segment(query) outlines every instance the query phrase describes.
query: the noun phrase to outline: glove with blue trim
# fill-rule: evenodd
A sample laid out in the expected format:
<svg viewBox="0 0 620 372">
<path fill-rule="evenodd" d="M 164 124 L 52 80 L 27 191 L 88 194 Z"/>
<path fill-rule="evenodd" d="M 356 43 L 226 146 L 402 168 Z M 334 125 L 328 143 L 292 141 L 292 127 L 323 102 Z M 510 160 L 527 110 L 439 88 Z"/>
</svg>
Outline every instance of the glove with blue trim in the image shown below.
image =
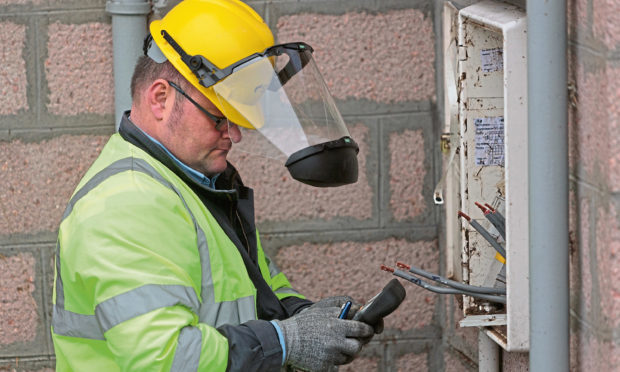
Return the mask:
<svg viewBox="0 0 620 372">
<path fill-rule="evenodd" d="M 337 318 L 341 307 L 334 306 L 332 307 L 324 307 L 310 308 L 286 320 L 276 320 L 272 321 L 281 332 L 284 343 L 283 348 L 286 354 L 284 364 L 307 371 L 323 371 L 334 365 L 340 365 L 352 362 L 363 346 L 362 339 L 371 338 L 374 332 L 372 327 L 362 322 Z"/>
</svg>

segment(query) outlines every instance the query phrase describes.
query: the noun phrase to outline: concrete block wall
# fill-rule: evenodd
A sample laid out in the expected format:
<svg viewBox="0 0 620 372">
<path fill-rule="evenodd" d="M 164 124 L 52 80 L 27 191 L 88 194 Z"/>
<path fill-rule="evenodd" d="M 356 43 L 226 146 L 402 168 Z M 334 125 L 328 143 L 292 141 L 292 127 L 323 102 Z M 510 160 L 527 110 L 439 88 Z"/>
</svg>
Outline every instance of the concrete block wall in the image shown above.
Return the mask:
<svg viewBox="0 0 620 372">
<path fill-rule="evenodd" d="M 618 102 L 620 95 L 620 5 L 617 1 L 595 0 L 569 0 L 568 20 L 569 28 L 569 96 L 571 104 L 569 108 L 570 190 L 570 253 L 571 369 L 577 371 L 599 370 L 604 371 L 620 371 L 620 224 L 620 106 Z"/>
<path fill-rule="evenodd" d="M 53 347 L 49 334 L 51 311 L 51 288 L 53 280 L 53 253 L 59 220 L 69 197 L 78 180 L 95 158 L 114 128 L 111 23 L 104 10 L 105 0 L 1 0 L 0 5 L 0 187 L 0 318 L 0 371 L 52 371 L 54 366 Z"/>
</svg>

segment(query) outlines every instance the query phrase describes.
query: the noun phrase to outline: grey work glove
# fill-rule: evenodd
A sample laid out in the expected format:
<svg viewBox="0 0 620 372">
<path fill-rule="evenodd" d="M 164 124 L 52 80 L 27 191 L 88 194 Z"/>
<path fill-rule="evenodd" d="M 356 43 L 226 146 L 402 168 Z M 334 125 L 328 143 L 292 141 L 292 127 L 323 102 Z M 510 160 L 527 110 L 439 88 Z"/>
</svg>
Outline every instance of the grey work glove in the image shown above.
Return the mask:
<svg viewBox="0 0 620 372">
<path fill-rule="evenodd" d="M 372 336 L 374 332 L 373 328 L 361 322 L 349 320 L 338 319 L 339 307 L 312 308 L 285 320 L 276 321 L 282 331 L 286 350 L 285 364 L 307 371 L 325 371 L 331 366 L 345 364 L 351 362 L 359 352 L 362 346 L 360 339 Z"/>
<path fill-rule="evenodd" d="M 330 307 L 340 307 L 348 301 L 352 302 L 353 306 L 355 306 L 355 301 L 351 297 L 347 296 L 335 296 L 331 297 L 324 298 L 315 303 L 306 309 L 312 309 Z"/>
<path fill-rule="evenodd" d="M 363 305 L 356 302 L 352 298 L 348 296 L 343 295 L 341 296 L 335 296 L 324 298 L 301 311 L 318 308 L 333 307 L 340 307 L 348 301 L 352 302 L 351 308 L 346 318 L 347 319 L 352 319 L 357 312 Z M 381 318 L 378 323 L 373 326 L 375 334 L 379 334 L 383 332 L 384 326 L 384 322 Z M 372 334 L 371 336 L 361 339 L 363 345 L 367 344 L 372 338 Z"/>
<path fill-rule="evenodd" d="M 370 325 L 372 326 L 374 330 L 374 334 L 379 334 L 383 332 L 384 328 L 384 322 L 383 318 L 380 318 L 378 322 L 376 324 Z M 362 305 L 357 304 L 353 304 L 346 318 L 351 320 L 360 309 Z M 363 346 L 369 343 L 374 335 L 370 335 L 372 336 L 365 337 L 360 339 L 360 340 Z"/>
</svg>

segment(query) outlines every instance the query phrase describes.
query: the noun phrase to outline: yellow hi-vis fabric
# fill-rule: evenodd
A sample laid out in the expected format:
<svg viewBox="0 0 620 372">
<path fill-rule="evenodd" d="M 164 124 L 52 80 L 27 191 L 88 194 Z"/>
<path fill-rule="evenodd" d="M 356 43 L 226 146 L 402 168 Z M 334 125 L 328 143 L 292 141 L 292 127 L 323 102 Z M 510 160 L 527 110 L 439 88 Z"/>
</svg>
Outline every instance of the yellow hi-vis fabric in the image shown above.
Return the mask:
<svg viewBox="0 0 620 372">
<path fill-rule="evenodd" d="M 56 256 L 56 275 L 54 284 L 52 334 L 56 354 L 58 371 L 184 371 L 188 370 L 223 371 L 227 366 L 228 340 L 214 328 L 224 324 L 237 325 L 256 318 L 256 290 L 248 275 L 238 250 L 194 192 L 169 169 L 140 149 L 115 134 L 76 188 L 60 224 Z M 259 241 L 258 246 L 259 267 L 264 278 L 280 299 L 290 295 L 304 298 L 293 290 L 285 276 L 266 258 Z"/>
</svg>

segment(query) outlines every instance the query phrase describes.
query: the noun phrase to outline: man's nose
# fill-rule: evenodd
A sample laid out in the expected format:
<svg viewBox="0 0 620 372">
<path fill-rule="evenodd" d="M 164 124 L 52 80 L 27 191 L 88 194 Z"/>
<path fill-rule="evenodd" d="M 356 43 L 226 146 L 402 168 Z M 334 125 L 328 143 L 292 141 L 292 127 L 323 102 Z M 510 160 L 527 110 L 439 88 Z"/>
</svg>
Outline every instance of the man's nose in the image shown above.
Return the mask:
<svg viewBox="0 0 620 372">
<path fill-rule="evenodd" d="M 242 137 L 241 130 L 238 125 L 235 124 L 229 121 L 228 120 L 228 124 L 227 129 L 223 130 L 223 134 L 225 138 L 229 138 L 232 142 L 233 143 L 237 143 L 241 141 Z"/>
</svg>

